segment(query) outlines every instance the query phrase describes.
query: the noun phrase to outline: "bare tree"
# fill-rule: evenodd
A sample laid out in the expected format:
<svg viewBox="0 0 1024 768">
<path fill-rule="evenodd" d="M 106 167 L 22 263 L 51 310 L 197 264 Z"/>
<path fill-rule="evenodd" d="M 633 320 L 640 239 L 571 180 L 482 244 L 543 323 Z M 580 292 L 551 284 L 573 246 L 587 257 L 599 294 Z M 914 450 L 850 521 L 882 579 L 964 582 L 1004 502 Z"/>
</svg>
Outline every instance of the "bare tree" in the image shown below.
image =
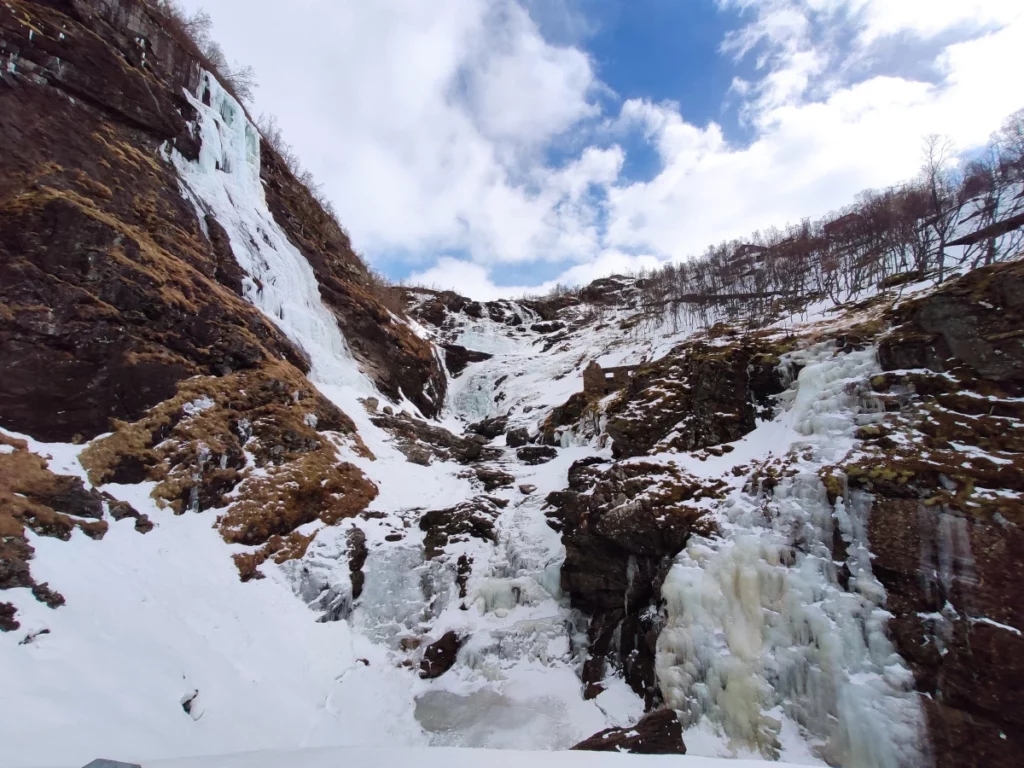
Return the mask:
<svg viewBox="0 0 1024 768">
<path fill-rule="evenodd" d="M 951 167 L 954 156 L 954 146 L 948 138 L 933 134 L 926 137 L 924 144 L 924 159 L 922 169 L 922 181 L 928 197 L 929 215 L 927 224 L 934 234 L 935 246 L 935 257 L 938 268 L 937 280 L 940 284 L 944 278 L 946 253 L 947 244 L 958 220 L 960 209 L 954 175 Z"/>
</svg>

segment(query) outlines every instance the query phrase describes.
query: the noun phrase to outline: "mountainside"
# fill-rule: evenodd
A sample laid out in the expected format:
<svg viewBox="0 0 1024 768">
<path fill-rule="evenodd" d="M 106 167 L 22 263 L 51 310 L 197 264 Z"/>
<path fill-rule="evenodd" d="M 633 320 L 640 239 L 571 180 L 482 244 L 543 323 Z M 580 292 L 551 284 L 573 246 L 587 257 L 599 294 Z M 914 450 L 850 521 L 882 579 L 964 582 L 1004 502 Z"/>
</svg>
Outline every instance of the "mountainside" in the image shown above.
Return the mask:
<svg viewBox="0 0 1024 768">
<path fill-rule="evenodd" d="M 943 283 L 924 268 L 858 286 L 856 301 L 808 288 L 751 293 L 757 270 L 745 261 L 736 284 L 652 303 L 652 277 L 608 277 L 574 293 L 482 303 L 448 292 L 405 288 L 402 313 L 366 270 L 339 225 L 292 172 L 165 12 L 142 0 L 10 0 L 0 7 L 0 681 L 0 765 L 81 765 L 98 756 L 152 760 L 234 752 L 344 746 L 618 750 L 846 766 L 1017 766 L 1024 742 L 1024 263 L 1013 249 L 985 268 L 950 267 Z"/>
</svg>

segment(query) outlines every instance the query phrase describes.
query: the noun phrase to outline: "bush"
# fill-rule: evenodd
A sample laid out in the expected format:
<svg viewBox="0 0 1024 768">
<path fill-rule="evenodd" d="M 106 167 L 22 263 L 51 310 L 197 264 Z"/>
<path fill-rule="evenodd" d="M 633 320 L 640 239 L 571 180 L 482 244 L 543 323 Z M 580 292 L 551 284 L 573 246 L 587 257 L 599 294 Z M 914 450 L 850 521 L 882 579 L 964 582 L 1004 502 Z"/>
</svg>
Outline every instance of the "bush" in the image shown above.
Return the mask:
<svg viewBox="0 0 1024 768">
<path fill-rule="evenodd" d="M 250 102 L 256 87 L 255 71 L 252 66 L 229 65 L 221 47 L 212 38 L 212 19 L 206 11 L 201 9 L 190 15 L 174 0 L 156 0 L 152 7 L 161 17 L 162 26 L 175 40 L 199 59 L 205 68 L 216 76 L 226 90 L 241 102 Z"/>
</svg>

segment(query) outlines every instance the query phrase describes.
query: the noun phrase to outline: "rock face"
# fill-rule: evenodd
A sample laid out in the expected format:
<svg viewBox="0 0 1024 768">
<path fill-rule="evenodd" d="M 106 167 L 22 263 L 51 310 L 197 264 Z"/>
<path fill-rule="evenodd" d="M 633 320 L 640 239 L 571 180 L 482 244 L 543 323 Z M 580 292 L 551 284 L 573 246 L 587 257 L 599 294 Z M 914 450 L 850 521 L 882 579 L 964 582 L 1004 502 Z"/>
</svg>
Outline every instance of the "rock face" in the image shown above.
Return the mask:
<svg viewBox="0 0 1024 768">
<path fill-rule="evenodd" d="M 685 345 L 665 358 L 636 370 L 623 393 L 609 408 L 607 431 L 613 441 L 613 455 L 620 458 L 642 455 L 653 450 L 692 451 L 737 440 L 754 429 L 758 406 L 764 406 L 771 396 L 783 390 L 778 377 L 759 377 L 759 368 L 767 363 L 773 371 L 771 354 L 751 346 L 712 346 L 698 342 Z"/>
<path fill-rule="evenodd" d="M 674 712 L 670 710 L 660 710 L 644 716 L 635 726 L 623 728 L 608 729 L 598 733 L 573 747 L 572 750 L 622 752 L 638 754 L 686 754 L 686 749 L 683 739 L 682 728 Z"/>
<path fill-rule="evenodd" d="M 709 533 L 712 529 L 704 520 L 700 500 L 718 497 L 722 486 L 714 483 L 702 483 L 671 466 L 637 463 L 608 465 L 596 458 L 577 461 L 569 471 L 569 490 L 549 495 L 549 525 L 560 532 L 567 552 L 561 573 L 561 589 L 571 596 L 572 605 L 592 617 L 588 631 L 588 658 L 582 670 L 587 699 L 600 694 L 608 661 L 621 669 L 629 685 L 652 707 L 660 701 L 654 667 L 657 639 L 661 628 L 660 589 L 673 558 L 694 532 Z M 618 648 L 612 648 L 617 635 Z"/>
<path fill-rule="evenodd" d="M 873 381 L 892 414 L 878 431 L 866 434 L 864 451 L 848 470 L 852 482 L 876 494 L 869 529 L 874 571 L 887 589 L 890 633 L 899 652 L 912 667 L 927 715 L 936 766 L 1016 766 L 1024 749 L 1024 602 L 1019 585 L 1024 582 L 1024 512 L 1018 498 L 1024 491 L 1024 409 L 1018 399 L 1024 391 L 1024 298 L 1024 263 L 1011 262 L 969 274 L 932 295 L 905 304 L 896 311 L 897 327 L 881 341 L 879 356 L 885 368 L 896 371 Z"/>
<path fill-rule="evenodd" d="M 175 395 L 177 382 L 195 375 L 219 376 L 284 359 L 305 372 L 305 356 L 240 296 L 242 273 L 231 253 L 225 233 L 210 215 L 202 222 L 180 192 L 176 171 L 158 152 L 165 142 L 191 160 L 198 156 L 198 140 L 189 127 L 195 112 L 181 92 L 198 87 L 200 61 L 193 46 L 171 34 L 150 6 L 127 0 L 61 3 L 18 1 L 0 6 L 0 44 L 11 62 L 0 76 L 0 114 L 19 116 L 0 125 L 0 301 L 6 309 L 0 316 L 0 425 L 50 441 L 86 440 L 109 429 L 111 418 L 135 421 L 151 407 Z M 389 312 L 371 290 L 371 281 L 340 229 L 264 143 L 262 170 L 268 204 L 280 225 L 314 268 L 323 298 L 351 338 L 353 353 L 385 394 L 406 397 L 433 416 L 444 399 L 445 381 L 431 347 Z"/>
<path fill-rule="evenodd" d="M 978 377 L 1002 385 L 1019 394 L 1024 377 L 1024 333 L 1021 329 L 1024 316 L 1024 268 L 1019 261 L 1010 261 L 970 273 L 924 299 L 906 303 L 895 311 L 894 321 L 899 327 L 880 344 L 879 357 L 886 370 L 925 368 L 940 372 L 967 367 Z"/>
<path fill-rule="evenodd" d="M 77 442 L 112 432 L 81 457 L 95 484 L 156 482 L 155 497 L 176 513 L 222 508 L 217 527 L 227 541 L 256 548 L 235 557 L 242 579 L 261 578 L 260 564 L 302 556 L 313 537 L 295 530 L 315 520 L 329 524 L 359 514 L 378 492 L 357 467 L 338 461 L 335 438 L 368 457 L 351 421 L 310 386 L 308 357 L 244 297 L 243 285 L 253 280 L 239 266 L 226 230 L 213 214 L 185 198 L 172 154 L 194 162 L 202 150 L 196 110 L 183 93 L 196 93 L 205 61 L 195 46 L 154 4 L 127 0 L 75 0 L 69 3 L 15 0 L 0 7 L 0 46 L 6 62 L 0 73 L 0 114 L 18 119 L 0 119 L 0 408 L 0 426 L 46 441 Z M 385 397 L 407 398 L 429 417 L 444 403 L 446 379 L 432 345 L 416 335 L 352 250 L 347 236 L 266 142 L 260 142 L 260 175 L 268 209 L 287 238 L 310 264 L 325 306 L 334 314 L 356 360 Z M 124 503 L 97 497 L 91 510 L 77 505 L 74 524 L 100 535 L 104 508 L 113 519 L 134 518 L 139 532 L 153 524 Z M 67 531 L 62 513 L 35 514 L 36 525 Z M 37 503 L 57 511 L 86 489 L 67 487 L 65 497 Z M 460 441 L 455 450 L 467 457 L 484 453 L 475 441 Z M 30 556 L 14 537 L 22 564 Z"/>
<path fill-rule="evenodd" d="M 355 253 L 347 236 L 332 216 L 325 212 L 306 187 L 299 183 L 272 149 L 263 141 L 261 147 L 261 174 L 266 192 L 268 206 L 275 219 L 313 268 L 323 301 L 333 312 L 354 356 L 382 393 L 396 401 L 404 394 L 428 418 L 436 416 L 444 403 L 447 380 L 439 365 L 432 345 L 418 336 L 384 304 L 365 266 Z"/>
</svg>

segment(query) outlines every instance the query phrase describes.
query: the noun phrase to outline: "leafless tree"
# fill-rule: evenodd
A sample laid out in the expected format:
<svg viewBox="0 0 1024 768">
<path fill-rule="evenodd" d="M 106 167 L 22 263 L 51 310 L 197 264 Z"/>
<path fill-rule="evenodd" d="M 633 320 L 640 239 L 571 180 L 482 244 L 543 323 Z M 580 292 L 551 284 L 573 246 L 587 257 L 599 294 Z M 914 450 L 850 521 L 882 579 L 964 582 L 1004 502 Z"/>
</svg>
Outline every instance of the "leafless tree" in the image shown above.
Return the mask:
<svg viewBox="0 0 1024 768">
<path fill-rule="evenodd" d="M 937 279 L 940 284 L 944 278 L 947 242 L 958 221 L 961 209 L 955 177 L 951 166 L 954 159 L 954 147 L 950 140 L 937 134 L 927 136 L 924 142 L 923 161 L 921 174 L 923 185 L 928 197 L 928 217 L 927 224 L 934 235 L 935 247 L 935 259 L 938 270 Z"/>
</svg>

